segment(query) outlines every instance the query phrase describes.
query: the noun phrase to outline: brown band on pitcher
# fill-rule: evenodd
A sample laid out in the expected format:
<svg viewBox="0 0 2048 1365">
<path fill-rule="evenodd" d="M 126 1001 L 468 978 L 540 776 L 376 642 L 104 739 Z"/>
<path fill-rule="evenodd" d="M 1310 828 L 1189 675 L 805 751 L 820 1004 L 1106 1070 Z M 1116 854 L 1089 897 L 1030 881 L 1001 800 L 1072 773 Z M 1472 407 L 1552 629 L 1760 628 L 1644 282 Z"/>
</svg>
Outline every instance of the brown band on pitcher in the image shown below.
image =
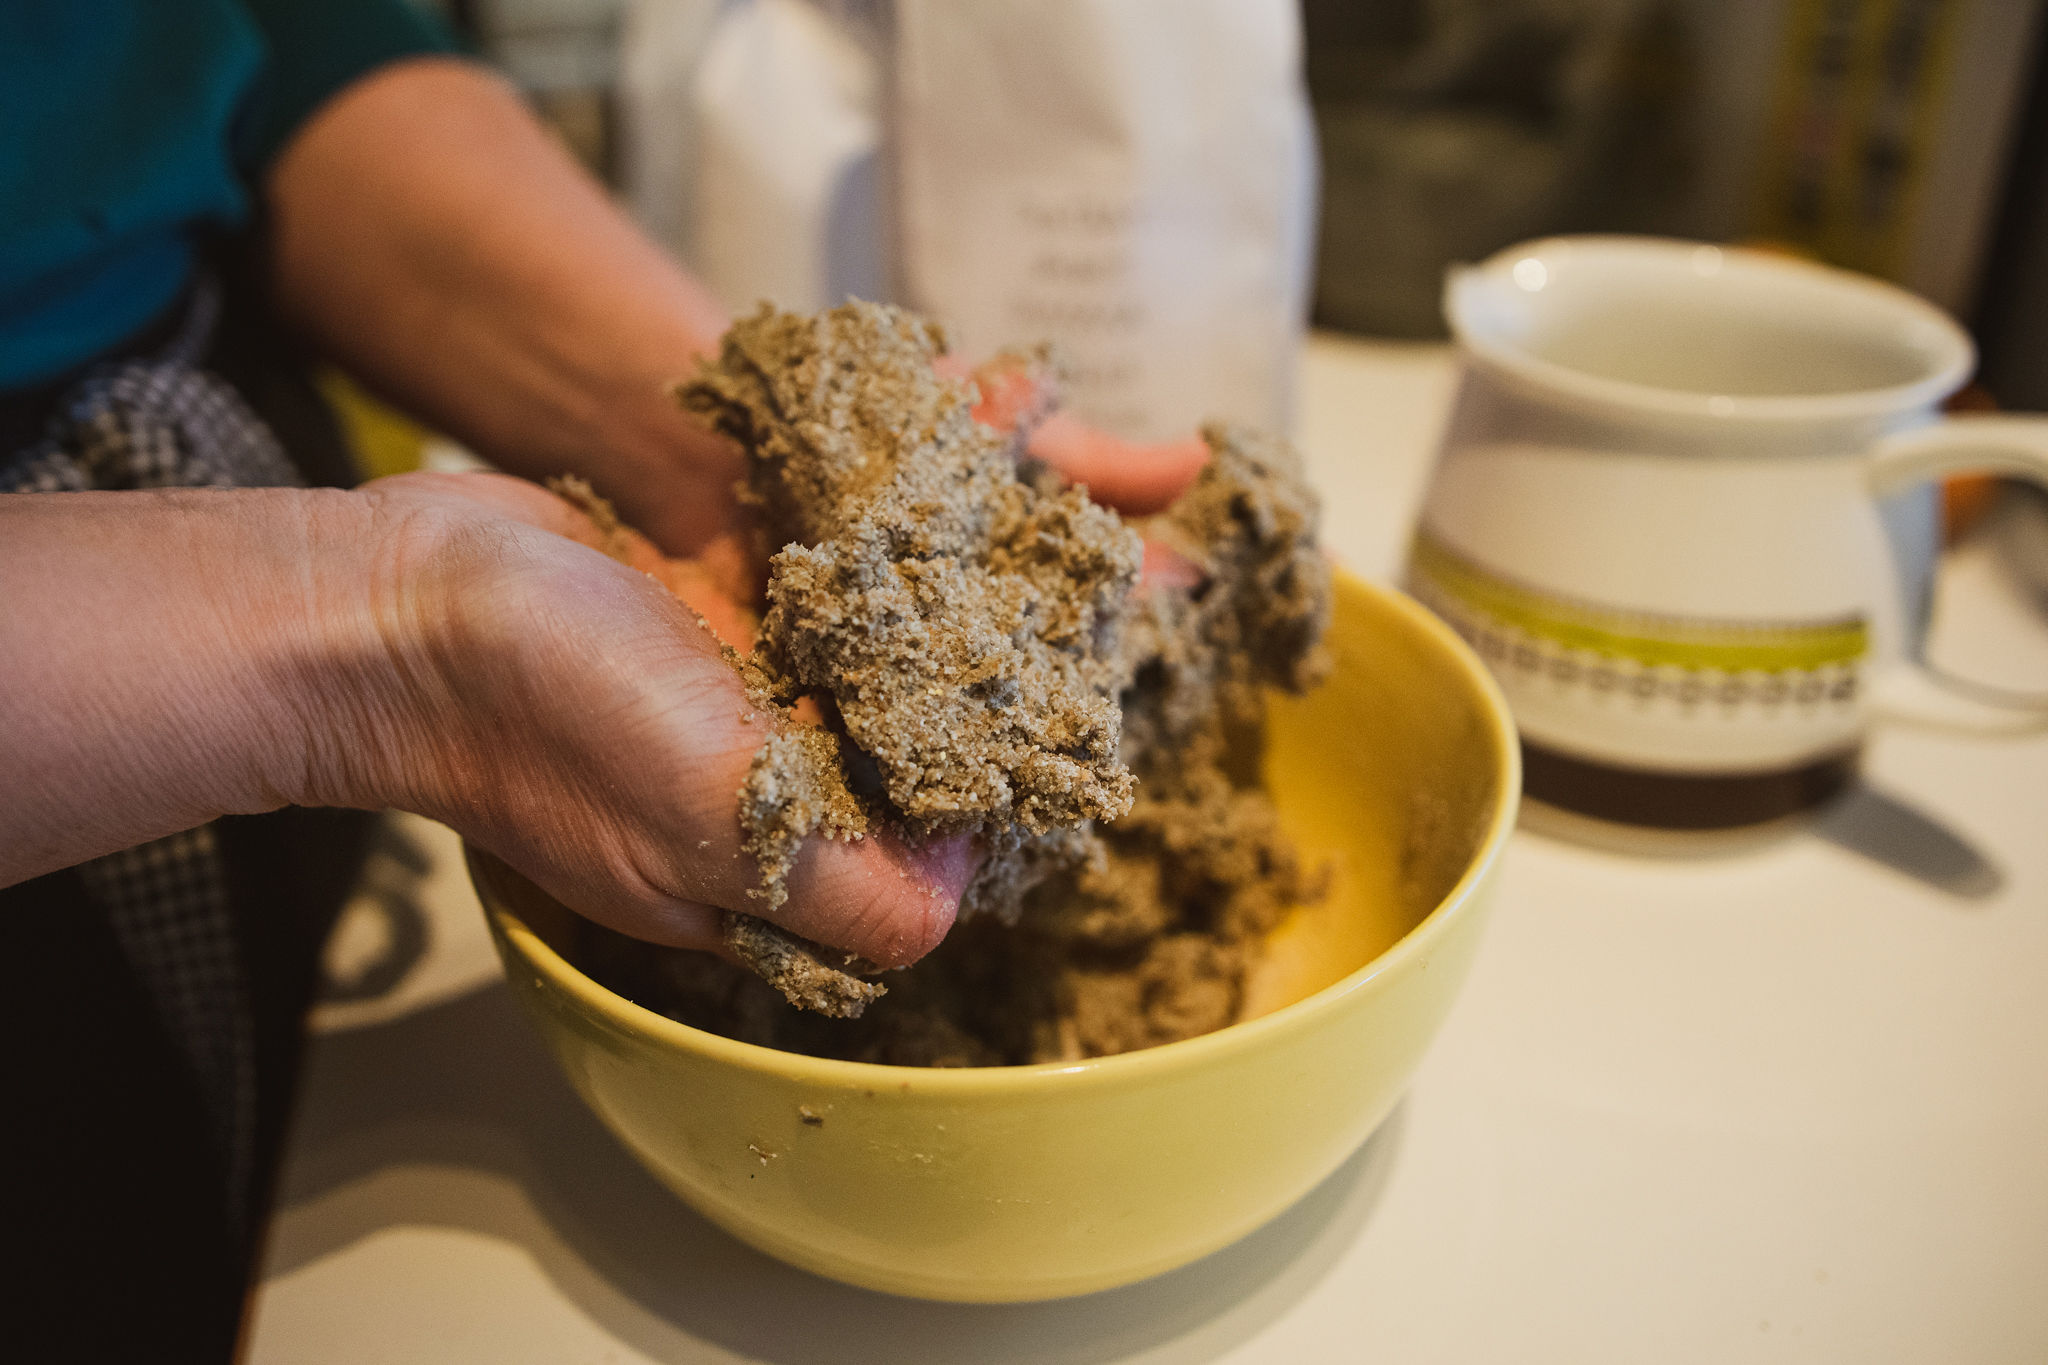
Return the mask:
<svg viewBox="0 0 2048 1365">
<path fill-rule="evenodd" d="M 1713 830 L 1737 828 L 1773 820 L 1821 805 L 1844 790 L 1856 773 L 1859 750 L 1853 747 L 1789 769 L 1747 774 L 1662 772 L 1608 764 L 1571 756 L 1523 739 L 1524 793 L 1555 807 L 1617 823 L 1675 830 Z"/>
</svg>

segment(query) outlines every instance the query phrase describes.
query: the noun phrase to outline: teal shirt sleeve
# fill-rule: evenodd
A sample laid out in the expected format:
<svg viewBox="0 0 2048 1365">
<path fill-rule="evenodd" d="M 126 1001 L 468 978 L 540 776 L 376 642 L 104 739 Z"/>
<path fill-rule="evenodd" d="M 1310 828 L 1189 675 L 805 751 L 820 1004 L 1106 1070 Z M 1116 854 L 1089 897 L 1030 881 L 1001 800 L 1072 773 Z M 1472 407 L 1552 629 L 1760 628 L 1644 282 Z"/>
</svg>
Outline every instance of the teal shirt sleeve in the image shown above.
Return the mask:
<svg viewBox="0 0 2048 1365">
<path fill-rule="evenodd" d="M 190 279 L 200 234 L 243 227 L 265 171 L 294 133 L 336 92 L 385 61 L 454 48 L 446 30 L 413 0 L 0 0 L 0 392 L 40 385 L 75 370 L 159 317 Z"/>
<path fill-rule="evenodd" d="M 240 0 L 266 40 L 268 59 L 236 131 L 235 152 L 246 174 L 256 175 L 269 165 L 302 124 L 332 95 L 375 67 L 406 56 L 456 51 L 456 41 L 437 17 L 412 0 Z"/>
</svg>

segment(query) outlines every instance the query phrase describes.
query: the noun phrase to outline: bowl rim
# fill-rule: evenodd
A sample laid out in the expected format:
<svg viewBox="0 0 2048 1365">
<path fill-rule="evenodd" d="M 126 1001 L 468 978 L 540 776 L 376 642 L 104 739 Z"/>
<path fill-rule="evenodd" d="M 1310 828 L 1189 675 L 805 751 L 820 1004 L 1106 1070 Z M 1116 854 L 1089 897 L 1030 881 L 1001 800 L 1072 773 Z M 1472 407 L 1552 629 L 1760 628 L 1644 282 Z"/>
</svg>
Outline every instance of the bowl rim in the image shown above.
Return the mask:
<svg viewBox="0 0 2048 1365">
<path fill-rule="evenodd" d="M 1077 1061 L 952 1068 L 920 1067 L 814 1057 L 732 1039 L 673 1020 L 605 988 L 566 959 L 521 918 L 494 884 L 499 873 L 465 842 L 465 860 L 489 923 L 509 948 L 589 1012 L 630 1034 L 644 1035 L 743 1070 L 835 1090 L 888 1087 L 955 1096 L 1101 1081 L 1118 1083 L 1205 1064 L 1214 1056 L 1257 1049 L 1273 1036 L 1304 1026 L 1304 1021 L 1367 989 L 1410 959 L 1430 952 L 1458 916 L 1473 914 L 1480 889 L 1501 857 L 1515 825 L 1521 786 L 1520 745 L 1507 703 L 1487 667 L 1451 627 L 1401 590 L 1373 582 L 1338 567 L 1334 576 L 1339 586 L 1378 599 L 1445 650 L 1464 675 L 1479 706 L 1499 768 L 1485 832 L 1459 879 L 1433 908 L 1392 945 L 1338 981 L 1276 1010 L 1197 1036 L 1116 1055 Z"/>
</svg>

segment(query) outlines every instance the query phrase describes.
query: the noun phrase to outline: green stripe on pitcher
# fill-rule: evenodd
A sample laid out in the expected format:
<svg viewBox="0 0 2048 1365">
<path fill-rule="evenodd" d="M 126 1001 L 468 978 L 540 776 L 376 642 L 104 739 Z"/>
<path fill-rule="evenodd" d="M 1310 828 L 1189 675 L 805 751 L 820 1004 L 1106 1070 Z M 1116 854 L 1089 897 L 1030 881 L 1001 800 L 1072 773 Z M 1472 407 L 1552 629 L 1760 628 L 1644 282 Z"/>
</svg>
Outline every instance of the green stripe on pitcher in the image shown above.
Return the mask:
<svg viewBox="0 0 2048 1365">
<path fill-rule="evenodd" d="M 1534 589 L 1482 568 L 1423 531 L 1418 531 L 1411 554 L 1410 574 L 1428 581 L 1438 592 L 1523 633 L 1568 649 L 1585 651 L 1652 666 L 1671 666 L 1698 670 L 1784 672 L 1854 664 L 1869 648 L 1869 628 L 1861 615 L 1806 622 L 1764 624 L 1674 616 L 1607 608 Z"/>
</svg>

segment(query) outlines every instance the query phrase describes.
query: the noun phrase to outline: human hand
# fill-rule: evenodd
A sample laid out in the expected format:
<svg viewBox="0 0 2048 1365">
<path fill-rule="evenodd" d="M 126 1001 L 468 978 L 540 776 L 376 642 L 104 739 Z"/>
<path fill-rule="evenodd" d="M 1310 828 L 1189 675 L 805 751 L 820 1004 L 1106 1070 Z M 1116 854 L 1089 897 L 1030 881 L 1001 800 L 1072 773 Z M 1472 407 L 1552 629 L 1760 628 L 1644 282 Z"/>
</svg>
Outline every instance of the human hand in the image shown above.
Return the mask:
<svg viewBox="0 0 2048 1365">
<path fill-rule="evenodd" d="M 1127 441 L 1089 425 L 1057 406 L 1057 398 L 1044 371 L 1012 354 L 1003 354 L 972 368 L 958 357 L 942 356 L 934 364 L 940 374 L 973 382 L 978 397 L 972 412 L 976 420 L 1000 432 L 1023 431 L 1023 452 L 1055 468 L 1070 483 L 1084 485 L 1093 500 L 1127 515 L 1142 516 L 1163 510 L 1193 481 L 1210 456 L 1206 444 L 1197 437 L 1154 443 Z"/>
<path fill-rule="evenodd" d="M 785 723 L 752 705 L 693 608 L 743 641 L 746 621 L 700 566 L 666 560 L 633 532 L 607 534 L 570 505 L 532 484 L 494 475 L 402 475 L 364 488 L 396 535 L 398 572 L 380 586 L 380 612 L 394 653 L 393 683 L 374 711 L 395 721 L 364 727 L 375 742 L 353 760 L 340 802 L 395 804 L 443 820 L 579 912 L 634 937 L 691 948 L 717 948 L 720 910 L 763 913 L 749 894 L 759 873 L 740 849 L 737 792 L 769 726 Z M 788 902 L 766 916 L 793 932 L 891 966 L 914 961 L 945 935 L 971 867 L 964 840 L 913 849 L 884 831 L 857 842 L 809 841 L 790 876 Z"/>
<path fill-rule="evenodd" d="M 1040 370 L 1014 355 L 1001 355 L 973 369 L 950 357 L 940 357 L 939 372 L 973 381 L 977 391 L 974 418 L 1000 432 L 1022 431 L 1022 452 L 1051 466 L 1069 483 L 1084 486 L 1092 499 L 1127 515 L 1140 516 L 1162 511 L 1185 491 L 1211 457 L 1206 443 L 1197 437 L 1162 443 L 1129 442 L 1101 431 L 1060 410 Z M 1146 537 L 1140 586 L 1192 587 L 1201 578 L 1201 569 L 1171 548 Z"/>
<path fill-rule="evenodd" d="M 725 558 L 670 559 L 630 529 L 597 527 L 582 511 L 528 483 L 506 478 L 421 475 L 383 481 L 371 491 L 400 506 L 462 521 L 482 513 L 506 519 L 495 534 L 523 541 L 526 527 L 601 551 L 641 575 L 626 594 L 616 566 L 558 545 L 529 544 L 539 563 L 517 566 L 479 619 L 436 608 L 415 618 L 443 624 L 433 653 L 471 681 L 453 705 L 455 749 L 474 744 L 497 760 L 484 781 L 465 762 L 443 759 L 445 818 L 572 906 L 623 932 L 692 948 L 719 944 L 718 909 L 753 910 L 754 868 L 737 849 L 736 793 L 772 719 L 749 705 L 706 628 L 743 649 L 753 633 L 749 591 L 758 568 Z M 856 846 L 811 840 L 790 881 L 790 901 L 772 917 L 791 931 L 886 964 L 914 960 L 945 935 L 974 855 L 962 840 L 915 850 L 884 833 Z M 1177 496 L 1209 457 L 1200 440 L 1150 445 L 1123 442 L 1054 411 L 1034 374 L 1000 359 L 976 371 L 977 419 L 1001 431 L 1024 427 L 1024 447 L 1109 504 L 1133 513 L 1155 512 Z M 649 754 L 632 737 L 642 723 L 690 774 L 688 782 L 644 770 Z M 567 612 L 584 592 L 595 594 L 573 630 L 539 638 L 516 622 Z M 1146 580 L 1182 582 L 1193 566 L 1148 542 Z M 445 580 L 448 599 L 474 600 L 480 588 L 458 567 Z M 572 824 L 565 837 L 537 836 L 531 823 L 550 809 Z M 687 696 L 666 699 L 644 669 L 674 669 L 671 686 L 687 681 Z M 689 622 L 648 592 L 650 579 L 703 618 Z M 487 745 L 493 725 L 519 738 L 501 753 Z M 557 682 L 537 708 L 531 683 L 540 676 Z M 622 717 L 626 723 L 580 724 L 585 714 Z M 622 765 L 629 785 L 622 794 L 612 769 Z M 643 665 L 616 677 L 622 659 Z"/>
<path fill-rule="evenodd" d="M 465 678 L 458 695 L 438 702 L 456 720 L 430 767 L 438 785 L 422 804 L 576 909 L 633 936 L 702 949 L 719 945 L 719 909 L 754 911 L 755 868 L 737 849 L 736 795 L 772 718 L 749 705 L 706 628 L 743 649 L 753 634 L 750 604 L 760 568 L 740 559 L 741 533 L 710 538 L 727 553 L 672 560 L 636 532 L 597 526 L 586 514 L 529 483 L 494 477 L 410 476 L 373 485 L 370 492 L 411 514 L 455 519 L 465 540 L 483 534 L 497 544 L 490 559 L 465 549 L 433 590 L 443 601 L 414 617 L 435 627 L 425 675 Z M 949 928 L 974 857 L 963 840 L 915 850 L 886 833 L 852 846 L 813 839 L 790 881 L 790 901 L 771 917 L 795 933 L 889 964 L 915 960 Z M 1053 411 L 1036 375 L 1000 360 L 975 371 L 978 419 L 1002 431 L 1023 427 L 1022 446 L 1111 505 L 1136 515 L 1158 510 L 1180 493 L 1209 456 L 1199 440 L 1145 446 L 1118 440 Z M 1146 579 L 1178 581 L 1185 562 L 1148 544 Z M 616 565 L 565 545 L 531 541 L 535 531 L 604 552 Z M 702 624 L 660 600 L 655 584 L 702 616 Z M 466 523 L 477 516 L 503 521 L 485 533 Z M 464 754 L 472 750 L 491 759 L 481 774 Z M 561 831 L 534 828 L 546 816 L 566 823 Z M 500 553 L 512 543 L 530 563 Z M 493 746 L 493 730 L 514 742 Z M 523 623 L 550 621 L 543 633 Z"/>
</svg>

